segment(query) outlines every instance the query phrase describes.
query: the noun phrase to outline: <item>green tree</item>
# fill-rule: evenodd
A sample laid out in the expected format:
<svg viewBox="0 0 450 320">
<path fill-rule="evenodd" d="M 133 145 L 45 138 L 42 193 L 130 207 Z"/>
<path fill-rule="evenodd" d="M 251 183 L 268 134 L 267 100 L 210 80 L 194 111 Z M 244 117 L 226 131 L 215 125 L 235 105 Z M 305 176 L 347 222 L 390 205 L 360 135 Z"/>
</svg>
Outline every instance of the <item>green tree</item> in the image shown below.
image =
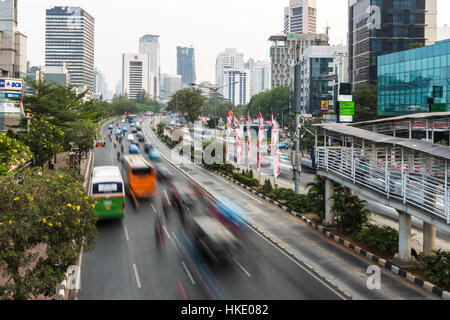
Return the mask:
<svg viewBox="0 0 450 320">
<path fill-rule="evenodd" d="M 8 174 L 12 167 L 17 166 L 22 166 L 32 158 L 32 154 L 29 147 L 17 140 L 9 137 L 4 133 L 0 133 L 0 176 Z"/>
<path fill-rule="evenodd" d="M 183 114 L 187 114 L 186 119 L 193 123 L 199 119 L 199 117 L 202 113 L 202 108 L 205 103 L 206 99 L 203 95 L 201 90 L 196 88 L 189 88 L 187 89 L 179 90 L 173 95 L 166 108 L 168 111 L 179 112 Z"/>
<path fill-rule="evenodd" d="M 37 166 L 41 166 L 53 156 L 62 151 L 63 151 L 64 136 L 64 132 L 59 129 L 48 121 L 43 119 L 32 119 L 30 122 L 30 130 L 22 138 L 26 145 L 29 146 L 34 155 L 35 165 Z"/>
<path fill-rule="evenodd" d="M 13 176 L 0 177 L 0 268 L 7 283 L 0 285 L 0 296 L 4 299 L 16 299 L 23 300 L 42 295 L 49 297 L 54 296 L 57 284 L 61 282 L 68 267 L 76 263 L 77 256 L 82 247 L 85 251 L 93 248 L 97 234 L 95 224 L 97 219 L 94 209 L 93 201 L 85 195 L 82 186 L 82 177 L 72 171 L 65 170 L 56 175 L 42 168 L 24 169 Z M 37 252 L 40 247 L 46 253 L 40 256 Z"/>
<path fill-rule="evenodd" d="M 359 199 L 359 197 L 344 193 L 335 192 L 334 199 L 335 203 L 332 209 L 336 216 L 337 223 L 344 232 L 352 235 L 356 235 L 360 233 L 368 223 L 370 220 L 370 216 L 371 212 L 367 209 L 365 207 L 367 203 L 366 201 Z"/>
<path fill-rule="evenodd" d="M 377 118 L 377 86 L 370 84 L 363 84 L 356 87 L 353 93 L 353 99 L 355 103 L 355 111 L 354 122 L 359 122 L 373 120 Z"/>
<path fill-rule="evenodd" d="M 281 115 L 283 109 L 289 108 L 290 104 L 290 88 L 287 86 L 280 86 L 273 89 L 262 92 L 254 96 L 251 100 L 247 107 L 250 112 L 252 118 L 258 118 L 258 110 L 260 109 L 262 114 L 265 119 L 270 119 L 272 109 L 275 115 L 279 113 Z M 287 110 L 283 111 L 286 115 Z"/>
<path fill-rule="evenodd" d="M 93 123 L 88 120 L 82 120 L 78 122 L 76 128 L 74 125 L 66 134 L 66 141 L 70 141 L 72 145 L 70 146 L 79 148 L 80 153 L 87 153 L 93 146 L 96 133 L 96 127 Z"/>
</svg>

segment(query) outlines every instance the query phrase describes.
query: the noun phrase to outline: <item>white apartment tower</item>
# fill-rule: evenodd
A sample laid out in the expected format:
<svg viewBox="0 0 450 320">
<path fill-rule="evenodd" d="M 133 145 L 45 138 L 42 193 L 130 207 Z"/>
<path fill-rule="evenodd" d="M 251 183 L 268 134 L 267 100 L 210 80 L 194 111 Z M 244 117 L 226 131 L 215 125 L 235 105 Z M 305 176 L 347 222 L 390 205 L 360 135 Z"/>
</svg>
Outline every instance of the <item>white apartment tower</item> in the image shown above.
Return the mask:
<svg viewBox="0 0 450 320">
<path fill-rule="evenodd" d="M 129 100 L 134 100 L 145 90 L 148 94 L 153 87 L 153 75 L 149 72 L 149 68 L 150 58 L 148 54 L 144 54 L 124 53 L 122 57 L 122 94 L 127 94 Z"/>
<path fill-rule="evenodd" d="M 223 71 L 222 76 L 220 81 L 224 87 L 219 90 L 223 97 L 232 103 L 237 106 L 244 106 L 250 102 L 250 70 L 246 70 L 242 69 L 241 70 L 233 69 L 225 67 Z"/>
<path fill-rule="evenodd" d="M 1 0 L 0 3 L 0 76 L 14 78 L 22 78 L 26 76 L 27 72 L 27 60 L 26 56 L 27 52 L 27 37 L 18 31 L 18 17 L 17 13 L 18 5 L 18 0 Z"/>
<path fill-rule="evenodd" d="M 94 38 L 95 40 L 94 29 L 95 19 L 80 7 L 54 7 L 46 11 L 46 33 L 45 56 L 45 66 L 60 66 L 64 63 L 68 63 L 68 67 L 71 81 L 71 85 L 80 87 L 87 86 L 89 90 L 94 90 Z"/>
<path fill-rule="evenodd" d="M 148 72 L 153 75 L 153 79 L 150 79 L 149 82 L 153 83 L 153 86 L 149 93 L 155 99 L 159 98 L 160 88 L 161 83 L 160 78 L 160 52 L 159 35 L 152 35 L 148 34 L 140 38 L 139 45 L 139 54 L 148 54 L 150 59 L 149 68 Z"/>
<path fill-rule="evenodd" d="M 250 92 L 250 96 L 252 97 L 257 94 L 266 90 L 271 90 L 271 61 L 258 61 L 251 65 L 250 74 L 251 81 Z"/>
<path fill-rule="evenodd" d="M 290 0 L 289 7 L 285 7 L 284 20 L 284 34 L 299 33 L 316 33 L 317 19 L 317 0 Z"/>
<path fill-rule="evenodd" d="M 222 81 L 223 77 L 223 73 L 225 69 L 240 70 L 244 69 L 244 53 L 238 53 L 236 48 L 229 48 L 224 51 L 218 55 L 216 61 L 216 86 L 220 87 L 224 85 Z"/>
</svg>

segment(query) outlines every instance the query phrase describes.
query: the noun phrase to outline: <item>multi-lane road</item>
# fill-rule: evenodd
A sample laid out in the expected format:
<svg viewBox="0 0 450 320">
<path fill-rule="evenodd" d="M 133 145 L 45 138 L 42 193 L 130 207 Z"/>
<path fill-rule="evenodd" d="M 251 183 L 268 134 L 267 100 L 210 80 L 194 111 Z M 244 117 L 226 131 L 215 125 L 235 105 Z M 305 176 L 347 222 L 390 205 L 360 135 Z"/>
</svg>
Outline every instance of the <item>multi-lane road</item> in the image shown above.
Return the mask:
<svg viewBox="0 0 450 320">
<path fill-rule="evenodd" d="M 198 196 L 197 210 L 202 210 L 203 204 L 208 201 L 208 196 L 190 180 L 194 179 L 214 196 L 223 195 L 247 211 L 253 225 L 245 235 L 241 251 L 236 253 L 226 264 L 216 265 L 193 247 L 173 211 L 163 228 L 165 239 L 162 247 L 154 232 L 155 215 L 162 212 L 161 196 L 168 188 L 164 183 L 160 183 L 154 205 L 136 209 L 128 198 L 126 204 L 126 216 L 122 221 L 98 222 L 99 236 L 94 250 L 83 253 L 81 261 L 81 286 L 76 298 L 82 300 L 97 300 L 112 299 L 116 300 L 217 299 L 253 299 L 257 300 L 274 299 L 294 300 L 339 299 L 399 299 L 436 299 L 432 294 L 382 269 L 382 290 L 369 290 L 366 285 L 367 277 L 366 270 L 369 262 L 327 240 L 283 212 L 220 178 L 195 166 L 181 165 L 175 168 L 165 160 L 154 166 L 166 166 L 172 173 L 175 179 L 189 186 Z M 119 165 L 112 143 L 108 143 L 106 148 L 95 150 L 94 166 Z M 149 142 L 156 147 L 165 158 L 170 159 L 170 151 L 159 142 L 151 131 L 148 120 L 143 123 L 144 132 Z M 292 256 L 285 253 L 273 241 L 278 242 L 291 252 Z M 303 261 L 315 269 L 307 267 Z"/>
</svg>

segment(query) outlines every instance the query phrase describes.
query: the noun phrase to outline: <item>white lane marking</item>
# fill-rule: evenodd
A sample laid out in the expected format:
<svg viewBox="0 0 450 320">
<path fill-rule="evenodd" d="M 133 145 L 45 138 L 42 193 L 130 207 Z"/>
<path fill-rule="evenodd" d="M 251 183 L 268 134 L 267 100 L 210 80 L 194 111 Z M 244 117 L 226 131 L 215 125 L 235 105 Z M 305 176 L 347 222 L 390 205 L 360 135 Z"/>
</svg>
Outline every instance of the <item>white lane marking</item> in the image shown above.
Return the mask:
<svg viewBox="0 0 450 320">
<path fill-rule="evenodd" d="M 152 202 L 151 206 L 155 214 L 157 213 L 156 209 L 153 203 Z"/>
<path fill-rule="evenodd" d="M 245 274 L 250 278 L 251 278 L 251 276 L 249 272 L 240 264 L 236 258 L 233 258 L 234 261 Z"/>
<path fill-rule="evenodd" d="M 130 240 L 129 237 L 127 229 L 128 228 L 124 226 L 124 230 L 126 239 L 128 242 Z"/>
<path fill-rule="evenodd" d="M 141 284 L 139 278 L 138 272 L 135 264 L 133 264 L 133 266 L 134 270 L 137 283 L 137 285 L 139 289 L 141 288 Z"/>
<path fill-rule="evenodd" d="M 186 265 L 184 261 L 182 261 L 182 264 L 190 280 L 193 285 L 197 285 L 196 284 L 193 278 Z"/>
<path fill-rule="evenodd" d="M 289 259 L 302 269 L 304 270 L 314 278 L 317 280 L 333 292 L 339 297 L 343 300 L 347 299 L 343 296 L 337 291 L 327 283 L 322 280 L 312 273 L 307 269 L 279 248 L 270 241 L 263 236 L 261 234 L 251 227 L 250 227 L 254 232 L 264 240 L 267 242 L 280 252 Z"/>
<path fill-rule="evenodd" d="M 182 247 L 175 234 L 172 232 L 172 234 L 174 238 L 178 244 L 178 245 L 180 248 L 181 250 L 182 248 Z"/>
<path fill-rule="evenodd" d="M 172 240 L 170 235 L 165 226 L 162 226 L 163 229 L 169 239 Z"/>
</svg>

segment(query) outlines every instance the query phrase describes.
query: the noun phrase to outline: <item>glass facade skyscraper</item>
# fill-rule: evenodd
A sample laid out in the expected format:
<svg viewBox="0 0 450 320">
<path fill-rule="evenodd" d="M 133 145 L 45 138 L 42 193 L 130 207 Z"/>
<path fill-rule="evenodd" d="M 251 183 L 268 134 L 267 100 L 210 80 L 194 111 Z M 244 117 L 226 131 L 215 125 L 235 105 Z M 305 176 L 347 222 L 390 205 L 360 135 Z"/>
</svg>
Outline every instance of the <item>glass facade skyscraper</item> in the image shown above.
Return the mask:
<svg viewBox="0 0 450 320">
<path fill-rule="evenodd" d="M 437 8 L 437 0 L 349 0 L 349 69 L 350 81 L 354 87 L 359 84 L 376 83 L 377 79 L 377 56 L 410 49 L 411 44 L 416 42 L 425 45 L 433 44 L 436 40 L 437 26 L 436 22 Z"/>
<path fill-rule="evenodd" d="M 195 49 L 187 47 L 181 47 L 177 46 L 177 74 L 182 76 L 182 86 L 189 85 L 196 82 L 196 78 L 195 54 Z"/>
<path fill-rule="evenodd" d="M 393 116 L 424 112 L 429 112 L 431 104 L 434 111 L 450 111 L 450 39 L 438 42 L 434 45 L 386 55 L 378 57 L 378 114 L 381 116 Z"/>
</svg>

